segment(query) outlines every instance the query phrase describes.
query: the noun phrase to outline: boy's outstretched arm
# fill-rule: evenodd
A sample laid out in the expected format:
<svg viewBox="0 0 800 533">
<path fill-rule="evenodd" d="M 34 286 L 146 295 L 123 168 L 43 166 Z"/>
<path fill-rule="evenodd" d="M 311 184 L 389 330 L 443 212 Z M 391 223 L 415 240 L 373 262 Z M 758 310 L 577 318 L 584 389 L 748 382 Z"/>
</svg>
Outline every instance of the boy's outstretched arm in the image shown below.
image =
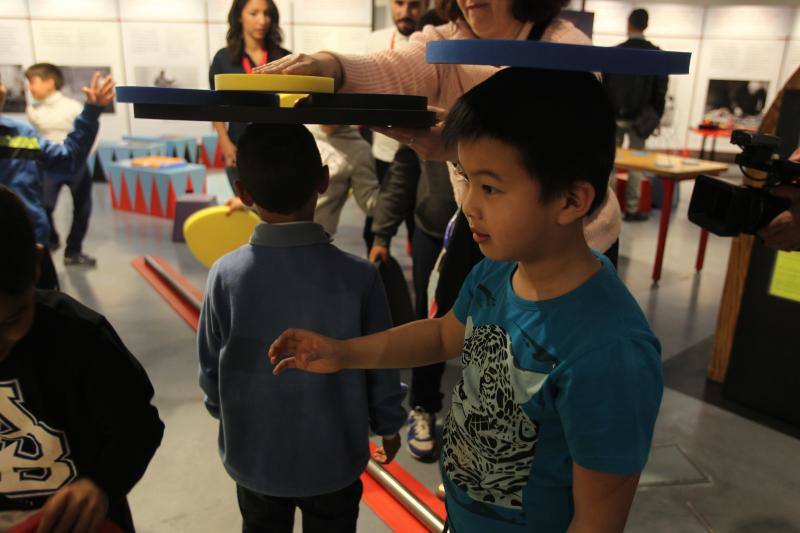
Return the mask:
<svg viewBox="0 0 800 533">
<path fill-rule="evenodd" d="M 273 371 L 277 376 L 291 367 L 317 373 L 332 373 L 349 368 L 406 368 L 423 366 L 457 357 L 462 352 L 465 327 L 451 312 L 441 318 L 416 321 L 368 336 L 347 340 L 335 340 L 306 330 L 294 329 L 286 330 L 269 348 L 270 361 L 275 367 Z"/>
<path fill-rule="evenodd" d="M 573 462 L 573 496 L 575 508 L 574 516 L 567 533 L 622 533 L 624 529 L 639 480 L 639 474 L 625 475 L 605 473 L 585 468 Z"/>
<path fill-rule="evenodd" d="M 45 169 L 58 172 L 69 173 L 74 173 L 83 165 L 91 149 L 99 129 L 99 118 L 102 108 L 114 101 L 114 81 L 110 76 L 101 81 L 99 72 L 95 72 L 89 86 L 82 89 L 87 99 L 83 111 L 76 117 L 73 129 L 62 143 L 54 143 L 42 138 L 39 139 L 42 155 L 42 163 Z"/>
</svg>

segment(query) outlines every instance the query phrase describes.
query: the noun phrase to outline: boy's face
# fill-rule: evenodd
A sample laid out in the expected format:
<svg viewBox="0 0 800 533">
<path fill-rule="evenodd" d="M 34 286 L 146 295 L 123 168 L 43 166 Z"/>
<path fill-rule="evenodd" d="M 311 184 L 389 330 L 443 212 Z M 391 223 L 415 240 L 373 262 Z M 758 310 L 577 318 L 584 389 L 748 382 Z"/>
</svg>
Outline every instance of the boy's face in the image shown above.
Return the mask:
<svg viewBox="0 0 800 533">
<path fill-rule="evenodd" d="M 29 89 L 33 98 L 37 100 L 43 100 L 55 92 L 55 81 L 49 78 L 45 79 L 39 76 L 32 76 L 28 78 Z"/>
<path fill-rule="evenodd" d="M 462 208 L 467 218 L 475 240 L 485 256 L 497 261 L 523 261 L 534 260 L 549 247 L 556 234 L 561 206 L 557 197 L 546 203 L 541 203 L 541 188 L 539 182 L 528 173 L 523 164 L 519 152 L 509 145 L 492 138 L 479 138 L 471 141 L 460 141 L 458 147 L 459 163 L 468 180 L 466 193 L 463 199 Z"/>
<path fill-rule="evenodd" d="M 32 286 L 18 295 L 11 295 L 0 291 L 0 363 L 10 354 L 12 349 L 29 331 L 33 323 L 35 304 L 34 287 Z"/>
</svg>

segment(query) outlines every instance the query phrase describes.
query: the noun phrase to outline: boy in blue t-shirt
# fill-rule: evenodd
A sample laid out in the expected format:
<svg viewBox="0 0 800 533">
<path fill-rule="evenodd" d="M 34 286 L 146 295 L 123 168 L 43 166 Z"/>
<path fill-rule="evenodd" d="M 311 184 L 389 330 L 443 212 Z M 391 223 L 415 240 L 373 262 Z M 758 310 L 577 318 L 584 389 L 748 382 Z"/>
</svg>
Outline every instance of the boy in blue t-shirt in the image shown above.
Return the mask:
<svg viewBox="0 0 800 533">
<path fill-rule="evenodd" d="M 451 312 L 442 318 L 418 321 L 371 336 L 341 342 L 302 330 L 288 330 L 271 346 L 269 354 L 277 375 L 292 367 L 315 372 L 332 372 L 344 368 L 387 368 L 422 365 L 462 356 L 462 378 L 453 391 L 452 407 L 444 430 L 441 465 L 447 496 L 448 524 L 451 531 L 622 532 L 641 472 L 647 460 L 663 388 L 659 344 L 637 304 L 606 258 L 587 247 L 581 221 L 602 203 L 615 153 L 613 112 L 599 81 L 588 73 L 509 68 L 501 71 L 463 96 L 449 113 L 444 132 L 446 141 L 458 144 L 459 168 L 469 182 L 462 208 L 485 259 L 472 269 Z"/>
</svg>

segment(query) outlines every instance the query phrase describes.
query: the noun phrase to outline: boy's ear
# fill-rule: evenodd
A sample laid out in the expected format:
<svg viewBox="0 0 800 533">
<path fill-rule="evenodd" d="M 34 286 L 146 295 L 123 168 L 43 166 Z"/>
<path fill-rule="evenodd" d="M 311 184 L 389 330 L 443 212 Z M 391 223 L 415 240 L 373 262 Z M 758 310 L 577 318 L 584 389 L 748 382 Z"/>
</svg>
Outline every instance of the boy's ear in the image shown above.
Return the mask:
<svg viewBox="0 0 800 533">
<path fill-rule="evenodd" d="M 320 178 L 315 191 L 319 194 L 324 194 L 328 187 L 330 182 L 330 173 L 328 165 L 324 165 L 321 169 Z"/>
<path fill-rule="evenodd" d="M 41 244 L 37 243 L 35 244 L 34 277 L 34 285 L 38 285 L 38 283 L 41 277 L 42 269 L 42 263 L 43 257 L 46 252 L 44 246 Z"/>
<path fill-rule="evenodd" d="M 254 200 L 252 196 L 246 188 L 241 180 L 237 179 L 234 183 L 236 194 L 242 201 L 246 206 L 250 207 L 254 204 Z"/>
<path fill-rule="evenodd" d="M 563 193 L 562 202 L 562 208 L 559 213 L 557 221 L 559 225 L 569 225 L 587 215 L 594 201 L 596 194 L 594 188 L 589 182 L 583 181 L 576 181 Z"/>
</svg>

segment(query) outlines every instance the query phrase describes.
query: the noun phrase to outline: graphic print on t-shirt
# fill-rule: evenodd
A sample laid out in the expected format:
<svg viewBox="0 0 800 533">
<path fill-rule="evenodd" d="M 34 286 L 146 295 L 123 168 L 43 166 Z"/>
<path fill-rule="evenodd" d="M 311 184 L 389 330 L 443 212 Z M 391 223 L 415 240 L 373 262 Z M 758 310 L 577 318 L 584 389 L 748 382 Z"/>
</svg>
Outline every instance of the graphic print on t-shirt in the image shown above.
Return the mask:
<svg viewBox="0 0 800 533">
<path fill-rule="evenodd" d="M 442 462 L 444 470 L 452 482 L 476 501 L 511 509 L 522 509 L 522 492 L 529 478 L 538 436 L 538 426 L 521 408 L 541 388 L 548 375 L 519 368 L 515 363 L 511 338 L 503 328 L 497 325 L 484 325 L 474 328 L 472 317 L 467 317 L 462 361 L 462 378 L 453 391 L 452 408 L 447 420 L 443 438 Z"/>
<path fill-rule="evenodd" d="M 18 380 L 0 382 L 0 496 L 13 499 L 49 495 L 76 478 L 76 468 L 70 457 L 68 441 L 63 431 L 54 430 L 36 418 L 25 406 Z"/>
</svg>

